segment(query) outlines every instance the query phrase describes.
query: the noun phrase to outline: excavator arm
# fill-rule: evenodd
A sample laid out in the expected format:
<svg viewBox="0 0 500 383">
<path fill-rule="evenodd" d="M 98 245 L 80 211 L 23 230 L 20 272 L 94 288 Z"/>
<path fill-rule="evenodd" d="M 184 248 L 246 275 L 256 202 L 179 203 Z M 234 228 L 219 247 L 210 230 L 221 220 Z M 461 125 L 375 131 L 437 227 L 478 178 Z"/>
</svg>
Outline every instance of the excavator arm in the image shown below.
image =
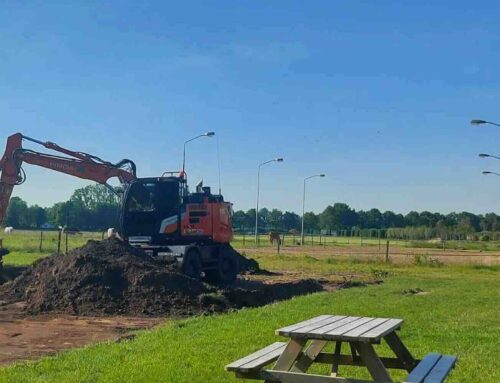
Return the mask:
<svg viewBox="0 0 500 383">
<path fill-rule="evenodd" d="M 90 154 L 68 150 L 50 142 L 43 142 L 17 133 L 8 138 L 5 152 L 0 161 L 0 225 L 3 221 L 14 186 L 22 184 L 25 180 L 25 174 L 21 164 L 26 163 L 49 169 L 72 176 L 93 181 L 111 187 L 107 181 L 112 178 L 117 178 L 123 186 L 136 179 L 136 165 L 130 160 L 125 159 L 115 164 L 110 163 Z M 33 142 L 53 151 L 67 155 L 68 157 L 57 155 L 36 152 L 22 147 L 23 140 Z"/>
</svg>

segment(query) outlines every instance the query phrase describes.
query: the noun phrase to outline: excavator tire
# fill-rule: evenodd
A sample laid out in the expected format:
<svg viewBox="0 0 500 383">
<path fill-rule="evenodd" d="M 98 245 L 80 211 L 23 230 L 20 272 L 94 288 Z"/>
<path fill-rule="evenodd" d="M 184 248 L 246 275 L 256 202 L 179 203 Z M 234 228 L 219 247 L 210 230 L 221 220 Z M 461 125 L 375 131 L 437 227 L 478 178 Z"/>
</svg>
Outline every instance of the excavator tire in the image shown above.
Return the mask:
<svg viewBox="0 0 500 383">
<path fill-rule="evenodd" d="M 218 261 L 217 265 L 215 269 L 207 270 L 206 275 L 207 280 L 213 283 L 224 284 L 230 284 L 235 281 L 240 270 L 239 262 L 238 257 L 235 256 L 233 249 L 228 246 L 221 247 Z"/>
<path fill-rule="evenodd" d="M 182 264 L 182 273 L 192 278 L 197 280 L 201 279 L 203 269 L 202 265 L 201 256 L 199 250 L 195 248 L 190 248 L 187 252 L 184 257 Z"/>
</svg>

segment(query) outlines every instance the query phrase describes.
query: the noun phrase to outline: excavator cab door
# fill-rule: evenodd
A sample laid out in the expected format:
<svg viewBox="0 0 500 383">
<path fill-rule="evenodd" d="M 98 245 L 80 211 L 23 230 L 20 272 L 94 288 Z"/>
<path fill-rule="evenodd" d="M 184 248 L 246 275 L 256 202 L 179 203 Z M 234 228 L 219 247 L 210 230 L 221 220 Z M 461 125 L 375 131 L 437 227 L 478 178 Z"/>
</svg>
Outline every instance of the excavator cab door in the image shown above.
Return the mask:
<svg viewBox="0 0 500 383">
<path fill-rule="evenodd" d="M 159 179 L 140 179 L 130 184 L 124 196 L 124 199 L 121 223 L 123 235 L 128 238 L 133 237 L 145 237 L 150 241 L 154 241 L 165 233 L 165 220 L 170 218 L 169 233 L 173 235 L 178 233 L 180 200 L 179 190 L 179 181 L 175 178 L 163 178 Z"/>
</svg>

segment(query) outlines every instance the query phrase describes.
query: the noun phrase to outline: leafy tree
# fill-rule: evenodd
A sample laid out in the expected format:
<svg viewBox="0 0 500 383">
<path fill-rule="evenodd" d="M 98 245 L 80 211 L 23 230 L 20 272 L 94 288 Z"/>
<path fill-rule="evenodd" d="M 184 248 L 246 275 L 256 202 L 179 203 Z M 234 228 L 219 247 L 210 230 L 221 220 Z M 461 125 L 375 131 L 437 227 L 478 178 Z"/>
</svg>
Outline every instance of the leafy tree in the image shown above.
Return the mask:
<svg viewBox="0 0 500 383">
<path fill-rule="evenodd" d="M 343 203 L 336 203 L 332 206 L 329 206 L 321 213 L 320 218 L 320 227 L 330 232 L 334 230 L 339 230 L 351 228 L 351 227 L 356 225 L 357 221 L 357 216 L 354 210 L 350 208 L 347 204 Z"/>
<path fill-rule="evenodd" d="M 119 205 L 120 202 L 119 197 L 105 186 L 100 184 L 93 185 L 89 185 L 85 187 L 77 189 L 70 198 L 70 200 L 79 204 L 85 208 L 91 210 L 96 209 L 99 204 Z"/>
<path fill-rule="evenodd" d="M 269 214 L 269 225 L 272 230 L 278 230 L 281 228 L 283 216 L 283 212 L 277 209 L 273 209 Z"/>
<path fill-rule="evenodd" d="M 304 231 L 309 233 L 312 232 L 317 232 L 320 228 L 320 221 L 319 216 L 315 214 L 312 212 L 306 212 L 304 215 Z"/>
<path fill-rule="evenodd" d="M 11 197 L 9 205 L 5 217 L 4 222 L 6 226 L 11 226 L 15 228 L 26 228 L 29 226 L 28 211 L 28 206 L 26 202 L 19 197 Z"/>
<path fill-rule="evenodd" d="M 300 216 L 293 212 L 289 212 L 287 211 L 283 214 L 282 221 L 282 229 L 287 232 L 291 230 L 299 230 L 301 225 L 301 221 Z"/>
</svg>

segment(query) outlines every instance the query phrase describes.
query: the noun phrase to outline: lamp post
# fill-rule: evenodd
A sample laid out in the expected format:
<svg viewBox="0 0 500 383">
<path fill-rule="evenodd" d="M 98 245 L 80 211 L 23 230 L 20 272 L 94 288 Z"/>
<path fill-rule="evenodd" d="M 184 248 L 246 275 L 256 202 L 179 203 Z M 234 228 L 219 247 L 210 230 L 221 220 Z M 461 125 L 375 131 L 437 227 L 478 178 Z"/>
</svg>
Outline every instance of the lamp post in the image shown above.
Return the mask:
<svg viewBox="0 0 500 383">
<path fill-rule="evenodd" d="M 498 126 L 500 127 L 500 124 L 498 124 L 494 122 L 487 121 L 485 120 L 474 119 L 469 122 L 473 125 L 477 125 L 488 124 Z"/>
<path fill-rule="evenodd" d="M 500 161 L 500 157 L 493 155 L 482 153 L 478 155 L 481 158 L 492 158 L 499 159 Z"/>
<path fill-rule="evenodd" d="M 215 132 L 206 132 L 208 133 L 201 134 L 188 140 L 184 142 L 183 155 L 182 174 L 183 177 L 185 177 L 185 173 L 186 155 L 186 145 L 190 142 L 202 137 L 211 137 L 215 136 Z"/>
<path fill-rule="evenodd" d="M 313 175 L 305 178 L 303 182 L 303 199 L 302 214 L 301 233 L 301 244 L 303 247 L 304 243 L 304 224 L 305 206 L 306 186 L 306 181 L 312 178 L 319 177 L 325 177 L 325 174 L 316 174 L 318 175 Z"/>
<path fill-rule="evenodd" d="M 491 174 L 492 175 L 500 176 L 500 173 L 489 171 L 482 171 L 482 174 L 487 175 Z"/>
<path fill-rule="evenodd" d="M 259 164 L 258 168 L 257 191 L 256 205 L 255 230 L 255 243 L 257 246 L 258 242 L 258 218 L 259 206 L 260 186 L 260 173 L 261 167 L 267 164 L 274 162 L 283 162 L 283 158 L 282 157 L 278 157 L 278 158 L 263 162 L 264 163 Z"/>
</svg>

